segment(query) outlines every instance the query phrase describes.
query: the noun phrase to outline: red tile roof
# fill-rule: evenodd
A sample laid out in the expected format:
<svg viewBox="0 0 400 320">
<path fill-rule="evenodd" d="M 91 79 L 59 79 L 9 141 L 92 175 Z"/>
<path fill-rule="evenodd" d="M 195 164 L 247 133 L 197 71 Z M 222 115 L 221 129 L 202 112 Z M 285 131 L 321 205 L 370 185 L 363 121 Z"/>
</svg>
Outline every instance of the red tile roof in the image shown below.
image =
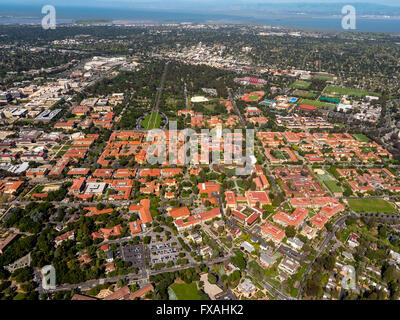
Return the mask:
<svg viewBox="0 0 400 320">
<path fill-rule="evenodd" d="M 285 231 L 277 227 L 272 224 L 267 222 L 262 228 L 262 232 L 268 237 L 276 241 L 281 241 L 285 236 Z"/>
<path fill-rule="evenodd" d="M 141 226 L 141 222 L 142 224 L 141 220 L 137 220 L 133 222 L 130 222 L 129 225 L 131 234 L 141 233 L 140 232 L 142 231 Z"/>
<path fill-rule="evenodd" d="M 139 205 L 134 204 L 130 205 L 129 210 L 130 213 L 136 212 L 138 213 L 143 224 L 151 223 L 153 221 L 152 218 L 150 211 L 150 200 L 148 199 L 142 199 Z"/>
<path fill-rule="evenodd" d="M 190 212 L 188 208 L 186 207 L 180 207 L 178 208 L 172 208 L 169 212 L 170 216 L 174 219 L 185 218 L 189 216 L 190 216 Z"/>
</svg>

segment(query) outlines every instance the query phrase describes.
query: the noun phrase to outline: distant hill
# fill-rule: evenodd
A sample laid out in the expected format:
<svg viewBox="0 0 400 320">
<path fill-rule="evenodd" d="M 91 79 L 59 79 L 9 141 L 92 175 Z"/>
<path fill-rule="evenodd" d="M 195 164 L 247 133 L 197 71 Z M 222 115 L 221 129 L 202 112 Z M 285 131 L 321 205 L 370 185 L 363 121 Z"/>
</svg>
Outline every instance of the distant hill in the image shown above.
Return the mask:
<svg viewBox="0 0 400 320">
<path fill-rule="evenodd" d="M 295 13 L 318 14 L 326 14 L 331 15 L 340 13 L 344 5 L 353 5 L 357 10 L 357 14 L 368 15 L 388 15 L 392 16 L 396 15 L 400 15 L 400 7 L 398 7 L 377 4 L 367 3 L 319 3 L 297 3 L 253 3 L 243 4 L 243 8 L 260 9 L 268 11 L 273 11 L 283 13 Z"/>
</svg>

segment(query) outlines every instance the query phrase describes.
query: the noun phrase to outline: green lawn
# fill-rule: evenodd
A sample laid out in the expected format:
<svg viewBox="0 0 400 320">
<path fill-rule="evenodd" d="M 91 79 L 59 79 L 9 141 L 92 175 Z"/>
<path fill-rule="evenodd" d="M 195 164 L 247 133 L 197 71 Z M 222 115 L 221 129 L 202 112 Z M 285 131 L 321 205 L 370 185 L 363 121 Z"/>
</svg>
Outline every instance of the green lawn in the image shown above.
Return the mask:
<svg viewBox="0 0 400 320">
<path fill-rule="evenodd" d="M 222 237 L 221 236 L 220 241 L 224 244 L 229 248 L 232 248 L 232 243 L 230 243 L 226 240 L 227 239 Z"/>
<path fill-rule="evenodd" d="M 294 89 L 308 89 L 311 85 L 311 83 L 310 82 L 302 81 L 295 81 L 290 87 Z"/>
<path fill-rule="evenodd" d="M 224 170 L 225 174 L 229 177 L 235 176 L 236 174 L 236 168 L 231 169 L 229 168 L 224 168 Z"/>
<path fill-rule="evenodd" d="M 214 112 L 215 110 L 215 104 L 206 104 L 202 106 L 204 107 L 204 108 L 211 112 Z"/>
<path fill-rule="evenodd" d="M 344 229 L 341 233 L 341 235 L 340 240 L 344 243 L 346 242 L 349 236 L 351 231 L 348 229 Z"/>
<path fill-rule="evenodd" d="M 332 81 L 334 79 L 334 75 L 333 75 L 326 73 L 320 72 L 322 73 L 317 73 L 313 75 L 313 79 L 327 81 Z"/>
<path fill-rule="evenodd" d="M 284 152 L 283 152 L 279 150 L 275 149 L 271 151 L 271 154 L 276 158 L 280 160 L 286 160 L 287 158 L 285 156 Z"/>
<path fill-rule="evenodd" d="M 386 213 L 397 213 L 397 211 L 392 204 L 385 200 L 381 199 L 349 199 L 348 202 L 350 209 L 356 212 L 365 212 Z"/>
<path fill-rule="evenodd" d="M 318 108 L 325 109 L 335 110 L 336 106 L 334 104 L 322 102 L 320 101 L 305 99 L 301 99 L 299 102 L 299 104 L 302 104 L 314 106 Z"/>
<path fill-rule="evenodd" d="M 154 128 L 159 128 L 161 124 L 161 115 L 157 112 L 152 112 L 152 113 L 147 115 L 143 121 L 142 123 L 142 127 L 147 130 L 156 129 Z"/>
<path fill-rule="evenodd" d="M 318 175 L 318 178 L 323 181 L 331 181 L 333 180 L 330 175 L 326 174 L 321 174 L 323 175 Z"/>
<path fill-rule="evenodd" d="M 261 98 L 260 95 L 252 95 L 248 97 L 247 98 L 247 99 L 252 101 L 256 101 Z"/>
<path fill-rule="evenodd" d="M 330 181 L 324 181 L 325 184 L 332 193 L 340 193 L 342 192 L 342 188 L 339 186 L 337 182 L 333 180 L 328 180 Z"/>
<path fill-rule="evenodd" d="M 312 99 L 317 98 L 319 93 L 311 92 L 312 91 L 296 90 L 291 94 L 297 97 L 305 98 L 308 99 Z"/>
<path fill-rule="evenodd" d="M 203 298 L 200 294 L 198 289 L 196 283 L 184 284 L 179 284 L 175 283 L 170 286 L 168 291 L 172 290 L 173 292 L 173 296 L 175 295 L 178 300 L 204 300 L 201 298 Z M 170 297 L 171 299 L 171 295 L 170 293 Z"/>
<path fill-rule="evenodd" d="M 346 95 L 355 96 L 360 98 L 368 95 L 375 96 L 381 96 L 381 94 L 370 91 L 367 91 L 349 88 L 344 88 L 333 86 L 329 86 L 323 91 L 326 93 L 342 95 Z"/>
<path fill-rule="evenodd" d="M 364 142 L 366 143 L 370 142 L 370 139 L 366 136 L 363 134 L 352 134 L 352 135 L 356 140 L 360 142 Z"/>
<path fill-rule="evenodd" d="M 58 152 L 56 156 L 56 157 L 60 157 L 64 156 L 67 152 L 67 150 L 62 150 Z"/>
</svg>

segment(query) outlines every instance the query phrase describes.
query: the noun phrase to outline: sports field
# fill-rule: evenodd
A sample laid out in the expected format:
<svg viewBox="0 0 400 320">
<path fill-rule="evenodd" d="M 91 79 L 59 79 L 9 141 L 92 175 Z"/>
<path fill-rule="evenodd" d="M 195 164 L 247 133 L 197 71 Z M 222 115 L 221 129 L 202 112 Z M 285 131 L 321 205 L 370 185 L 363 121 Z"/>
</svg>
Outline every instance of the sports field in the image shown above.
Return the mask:
<svg viewBox="0 0 400 320">
<path fill-rule="evenodd" d="M 324 170 L 321 169 L 319 173 L 317 175 L 318 179 L 321 180 L 332 193 L 342 193 L 343 190 L 336 180 L 329 174 Z M 322 175 L 322 171 L 324 172 Z"/>
<path fill-rule="evenodd" d="M 397 213 L 396 209 L 395 208 L 392 204 L 385 200 L 381 199 L 349 199 L 348 202 L 350 209 L 356 212 L 360 212 L 383 213 Z"/>
<path fill-rule="evenodd" d="M 318 94 L 310 91 L 300 90 L 296 90 L 291 93 L 295 96 L 303 98 L 313 99 L 318 97 Z"/>
<path fill-rule="evenodd" d="M 294 89 L 308 89 L 311 85 L 311 83 L 310 82 L 302 81 L 294 81 L 296 82 L 292 83 L 290 87 Z"/>
<path fill-rule="evenodd" d="M 317 100 L 324 102 L 337 104 L 341 102 L 340 99 L 336 99 L 328 97 L 324 97 L 322 96 Z"/>
<path fill-rule="evenodd" d="M 370 139 L 366 136 L 362 134 L 352 134 L 352 135 L 356 140 L 360 142 L 364 142 L 366 143 L 370 142 Z"/>
<path fill-rule="evenodd" d="M 161 124 L 161 115 L 157 112 L 152 112 L 152 113 L 147 115 L 143 121 L 142 123 L 142 127 L 147 130 L 156 129 L 154 128 L 159 128 Z"/>
<path fill-rule="evenodd" d="M 199 293 L 196 283 L 192 283 L 188 284 L 184 283 L 184 284 L 173 283 L 168 289 L 170 300 L 203 300 L 201 295 Z"/>
<path fill-rule="evenodd" d="M 313 75 L 313 79 L 325 81 L 330 81 L 334 80 L 335 76 L 330 74 L 321 72 L 322 73 L 317 73 Z"/>
<path fill-rule="evenodd" d="M 260 92 L 253 92 L 246 95 L 242 98 L 243 101 L 248 102 L 256 102 L 260 101 L 265 94 L 263 91 L 258 91 Z"/>
<path fill-rule="evenodd" d="M 334 94 L 341 95 L 348 95 L 358 97 L 360 98 L 368 95 L 371 96 L 381 96 L 381 94 L 370 91 L 358 90 L 359 89 L 344 88 L 333 86 L 329 86 L 325 88 L 324 93 Z"/>
<path fill-rule="evenodd" d="M 336 106 L 334 104 L 322 102 L 320 101 L 305 99 L 301 99 L 299 102 L 299 104 L 302 104 L 314 106 L 321 109 L 326 109 L 335 110 L 336 108 Z"/>
</svg>

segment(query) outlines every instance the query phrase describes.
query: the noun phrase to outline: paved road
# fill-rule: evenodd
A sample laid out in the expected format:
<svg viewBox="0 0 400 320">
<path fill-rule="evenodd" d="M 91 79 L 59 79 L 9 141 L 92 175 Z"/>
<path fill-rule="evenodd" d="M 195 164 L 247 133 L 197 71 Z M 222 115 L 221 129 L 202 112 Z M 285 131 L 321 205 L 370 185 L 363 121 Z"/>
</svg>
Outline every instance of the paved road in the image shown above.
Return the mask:
<svg viewBox="0 0 400 320">
<path fill-rule="evenodd" d="M 320 245 L 316 252 L 315 256 L 313 260 L 308 266 L 303 276 L 300 287 L 299 288 L 298 299 L 301 299 L 302 293 L 302 288 L 303 290 L 305 280 L 308 274 L 310 274 L 312 270 L 312 267 L 318 257 L 325 251 L 338 230 L 342 228 L 344 226 L 346 219 L 352 215 L 353 214 L 349 214 L 339 218 L 333 225 L 332 227 L 332 231 L 327 235 Z"/>
<path fill-rule="evenodd" d="M 236 102 L 232 95 L 231 90 L 231 88 L 227 88 L 228 92 L 228 97 L 234 108 L 236 112 L 239 117 L 241 124 L 244 127 L 242 128 L 247 128 L 246 123 L 243 118 L 241 113 L 238 107 L 237 106 Z"/>
<path fill-rule="evenodd" d="M 84 291 L 89 290 L 94 287 L 101 284 L 108 283 L 114 283 L 121 279 L 127 280 L 129 283 L 134 282 L 145 281 L 149 281 L 149 276 L 155 275 L 166 272 L 173 272 L 193 267 L 199 266 L 203 263 L 209 267 L 215 264 L 226 262 L 230 259 L 230 256 L 219 258 L 205 262 L 197 263 L 191 263 L 187 265 L 180 266 L 176 266 L 171 268 L 159 270 L 153 270 L 149 272 L 145 271 L 144 274 L 140 272 L 137 274 L 133 274 L 121 275 L 113 277 L 100 279 L 88 280 L 88 281 L 76 284 L 65 284 L 59 285 L 54 289 L 46 291 L 41 286 L 41 281 L 36 280 L 40 283 L 38 290 L 40 293 L 49 292 L 67 291 L 79 288 L 80 290 Z M 40 274 L 36 271 L 37 277 L 40 278 Z"/>
<path fill-rule="evenodd" d="M 286 256 L 287 256 L 292 259 L 299 262 L 303 261 L 306 257 L 307 256 L 303 253 L 300 253 L 289 247 L 283 244 L 276 250 L 279 252 Z"/>
<path fill-rule="evenodd" d="M 213 234 L 209 229 L 209 227 L 205 225 L 203 229 L 202 230 L 212 239 L 222 248 L 228 252 L 228 253 L 232 251 L 232 250 L 227 247 L 224 243 L 222 243 L 218 237 L 214 235 Z M 229 257 L 234 256 L 230 253 L 227 257 Z"/>
<path fill-rule="evenodd" d="M 152 112 L 155 112 L 159 110 L 159 105 L 162 94 L 163 89 L 164 87 L 169 61 L 165 64 L 165 65 L 163 73 L 161 79 L 159 89 L 158 87 L 157 92 L 155 104 L 153 109 Z"/>
<path fill-rule="evenodd" d="M 281 300 L 297 300 L 297 299 L 290 297 L 273 287 L 272 285 L 264 281 L 260 283 L 268 290 L 268 291 L 274 295 L 276 299 Z"/>
</svg>

